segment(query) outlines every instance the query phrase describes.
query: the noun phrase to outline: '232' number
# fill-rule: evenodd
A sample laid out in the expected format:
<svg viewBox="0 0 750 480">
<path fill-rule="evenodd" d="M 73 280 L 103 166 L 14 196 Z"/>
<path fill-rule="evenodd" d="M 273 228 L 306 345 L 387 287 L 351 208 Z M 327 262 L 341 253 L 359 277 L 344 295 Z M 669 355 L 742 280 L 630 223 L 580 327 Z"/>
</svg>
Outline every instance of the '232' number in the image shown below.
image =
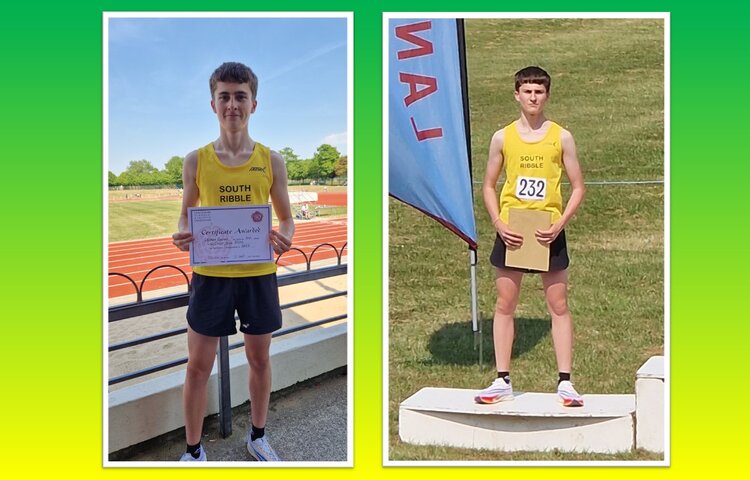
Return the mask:
<svg viewBox="0 0 750 480">
<path fill-rule="evenodd" d="M 546 183 L 544 179 L 520 178 L 518 186 L 518 195 L 520 198 L 531 199 L 544 199 Z"/>
</svg>

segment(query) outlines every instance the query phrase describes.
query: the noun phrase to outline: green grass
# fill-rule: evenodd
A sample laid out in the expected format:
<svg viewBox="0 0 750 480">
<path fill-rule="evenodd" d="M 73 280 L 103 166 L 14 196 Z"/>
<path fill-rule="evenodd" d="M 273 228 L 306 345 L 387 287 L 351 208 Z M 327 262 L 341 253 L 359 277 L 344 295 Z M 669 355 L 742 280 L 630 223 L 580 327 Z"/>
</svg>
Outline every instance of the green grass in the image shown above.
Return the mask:
<svg viewBox="0 0 750 480">
<path fill-rule="evenodd" d="M 142 188 L 140 189 L 125 189 L 121 190 L 117 189 L 108 191 L 108 196 L 110 201 L 126 200 L 135 198 L 148 199 L 156 199 L 175 198 L 180 195 L 180 189 L 172 188 Z M 347 192 L 347 186 L 306 185 L 289 185 L 287 190 L 292 191 L 321 192 Z"/>
<path fill-rule="evenodd" d="M 155 200 L 161 197 L 167 197 L 173 191 L 161 190 L 132 190 L 130 194 L 132 199 L 132 193 L 142 193 L 142 200 L 119 201 L 109 201 L 109 218 L 108 241 L 113 242 L 168 236 L 175 232 L 181 207 L 181 200 Z M 347 216 L 347 206 L 335 206 L 333 207 L 321 207 L 319 217 L 324 219 L 342 217 Z M 124 191 L 118 191 L 113 193 L 122 194 Z M 337 191 L 330 188 L 329 191 Z M 276 218 L 274 213 L 274 223 Z"/>
<path fill-rule="evenodd" d="M 137 189 L 125 189 L 121 190 L 117 189 L 108 191 L 109 202 L 139 199 L 144 200 L 155 200 L 174 199 L 179 198 L 180 190 L 176 188 L 141 188 Z"/>
<path fill-rule="evenodd" d="M 181 207 L 181 200 L 142 200 L 138 201 L 109 202 L 109 242 L 149 238 L 172 235 L 176 230 Z"/>
<path fill-rule="evenodd" d="M 586 177 L 591 180 L 631 179 L 635 174 L 640 178 L 663 178 L 663 30 L 660 20 L 548 20 L 514 20 L 466 21 L 472 136 L 472 155 L 476 166 L 474 174 L 483 173 L 490 138 L 495 131 L 518 117 L 518 107 L 513 95 L 513 73 L 524 66 L 538 64 L 552 74 L 551 97 L 545 108 L 548 115 L 574 134 Z M 515 49 L 507 45 L 523 46 Z"/>
<path fill-rule="evenodd" d="M 467 54 L 471 114 L 473 173 L 475 181 L 483 178 L 489 141 L 494 131 L 518 117 L 518 108 L 513 96 L 513 73 L 525 65 L 538 64 L 553 74 L 552 95 L 546 113 L 574 134 L 584 175 L 587 180 L 663 179 L 663 31 L 658 20 L 466 20 Z M 395 200 L 389 200 L 389 426 L 390 458 L 403 460 L 650 460 L 662 458 L 641 450 L 618 456 L 552 452 L 511 454 L 402 444 L 398 437 L 398 404 L 421 388 L 429 386 L 476 389 L 484 387 L 494 376 L 492 321 L 495 298 L 493 269 L 488 260 L 495 234 L 482 203 L 480 185 L 474 185 L 475 209 L 479 239 L 478 304 L 483 330 L 484 363 L 479 365 L 470 320 L 470 294 L 467 245 L 434 221 Z M 664 304 L 663 185 L 588 186 L 586 200 L 566 230 L 571 258 L 570 279 L 570 302 L 575 328 L 574 378 L 582 393 L 634 393 L 635 370 L 650 356 L 664 352 Z M 554 391 L 557 371 L 550 333 L 550 324 L 538 275 L 524 277 L 517 317 L 512 369 L 514 385 L 519 391 Z"/>
<path fill-rule="evenodd" d="M 441 447 L 427 448 L 404 444 L 396 452 L 392 451 L 391 460 L 426 461 L 461 461 L 465 460 L 492 461 L 548 461 L 552 462 L 569 461 L 611 461 L 615 462 L 630 461 L 661 460 L 661 455 L 641 450 L 613 455 L 601 454 L 585 454 L 565 453 L 557 451 L 545 452 L 518 452 L 506 453 L 483 450 L 475 450 Z"/>
</svg>

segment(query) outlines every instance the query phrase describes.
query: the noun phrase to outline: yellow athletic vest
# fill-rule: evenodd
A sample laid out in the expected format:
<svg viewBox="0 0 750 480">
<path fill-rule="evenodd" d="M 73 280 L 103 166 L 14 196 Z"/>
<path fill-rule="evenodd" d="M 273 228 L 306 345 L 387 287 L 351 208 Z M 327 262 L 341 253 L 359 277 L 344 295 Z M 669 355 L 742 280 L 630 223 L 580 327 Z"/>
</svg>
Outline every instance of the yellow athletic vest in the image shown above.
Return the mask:
<svg viewBox="0 0 750 480">
<path fill-rule="evenodd" d="M 563 167 L 562 160 L 561 127 L 552 121 L 545 136 L 537 142 L 524 142 L 517 131 L 517 122 L 513 122 L 504 128 L 504 145 L 502 151 L 505 168 L 505 183 L 499 197 L 500 219 L 507 224 L 509 220 L 509 208 L 522 208 L 536 210 L 552 212 L 552 222 L 556 222 L 562 215 L 561 177 Z"/>
<path fill-rule="evenodd" d="M 198 150 L 198 159 L 196 177 L 196 183 L 199 189 L 201 206 L 233 206 L 253 204 L 267 204 L 273 179 L 273 174 L 269 148 L 256 142 L 252 155 L 246 162 L 238 166 L 227 166 L 220 161 L 211 142 Z M 276 272 L 276 263 L 245 264 L 214 266 L 195 266 L 193 271 L 202 275 L 218 277 L 241 277 L 265 275 Z"/>
</svg>

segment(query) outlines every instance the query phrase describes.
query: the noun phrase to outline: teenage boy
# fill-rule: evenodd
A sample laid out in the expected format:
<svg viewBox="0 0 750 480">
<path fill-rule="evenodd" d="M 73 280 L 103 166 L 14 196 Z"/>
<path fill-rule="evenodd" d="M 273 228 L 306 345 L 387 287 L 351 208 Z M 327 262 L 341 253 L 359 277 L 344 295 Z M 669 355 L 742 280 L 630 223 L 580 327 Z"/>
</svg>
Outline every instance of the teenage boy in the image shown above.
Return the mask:
<svg viewBox="0 0 750 480">
<path fill-rule="evenodd" d="M 187 450 L 180 461 L 206 461 L 206 454 L 200 442 L 207 401 L 207 383 L 212 369 L 219 337 L 236 334 L 235 309 L 239 316 L 249 368 L 249 383 L 252 425 L 247 437 L 247 449 L 258 461 L 278 461 L 279 457 L 269 444 L 264 430 L 267 416 L 271 385 L 271 371 L 269 353 L 272 332 L 281 327 L 281 320 L 275 262 L 270 263 L 197 267 L 193 268 L 192 287 L 187 314 L 188 328 L 188 361 L 183 397 Z M 249 118 L 255 112 L 258 81 L 251 69 L 241 63 L 227 62 L 218 67 L 210 78 L 211 106 L 219 121 L 220 135 L 216 140 L 186 155 L 183 170 L 184 193 L 177 233 L 173 234 L 173 244 L 187 252 L 193 239 L 188 222 L 188 208 L 198 206 L 221 206 L 268 203 L 269 194 L 279 223 L 278 231 L 272 231 L 268 239 L 277 255 L 289 250 L 294 230 L 287 188 L 287 176 L 283 157 L 251 139 L 248 129 Z"/>
<path fill-rule="evenodd" d="M 552 326 L 552 335 L 559 375 L 557 391 L 560 400 L 564 406 L 583 406 L 583 400 L 571 383 L 573 331 L 572 320 L 567 301 L 568 276 L 567 269 L 569 264 L 564 229 L 584 199 L 585 188 L 573 137 L 568 131 L 545 117 L 544 108 L 550 94 L 551 79 L 547 72 L 538 67 L 530 66 L 515 73 L 515 98 L 520 107 L 520 118 L 494 134 L 491 141 L 488 163 L 483 183 L 483 199 L 496 232 L 496 240 L 490 259 L 495 268 L 495 281 L 497 297 L 493 326 L 493 337 L 496 360 L 497 377 L 490 386 L 478 393 L 474 400 L 479 403 L 492 403 L 513 399 L 510 372 L 511 353 L 514 336 L 514 315 L 518 302 L 523 273 L 540 273 Z M 518 248 L 525 242 L 537 241 L 550 246 L 549 272 L 539 272 L 505 266 L 506 248 Z M 509 208 L 520 208 L 552 212 L 552 224 L 548 229 L 536 231 L 535 238 L 525 238 L 508 228 Z M 560 186 L 563 169 L 573 189 L 564 211 Z M 495 187 L 504 166 L 505 182 L 498 200 Z"/>
</svg>

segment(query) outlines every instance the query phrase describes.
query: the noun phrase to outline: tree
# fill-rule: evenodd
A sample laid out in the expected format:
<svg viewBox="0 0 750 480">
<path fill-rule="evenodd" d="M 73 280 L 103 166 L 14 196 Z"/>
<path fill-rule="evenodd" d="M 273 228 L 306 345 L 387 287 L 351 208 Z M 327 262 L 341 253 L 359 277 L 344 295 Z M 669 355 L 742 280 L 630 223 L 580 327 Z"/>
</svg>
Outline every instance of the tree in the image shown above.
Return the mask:
<svg viewBox="0 0 750 480">
<path fill-rule="evenodd" d="M 308 178 L 313 179 L 320 178 L 320 171 L 318 162 L 314 158 L 312 159 L 303 160 L 300 162 L 302 165 L 303 178 Z"/>
<path fill-rule="evenodd" d="M 323 144 L 318 147 L 312 161 L 317 167 L 317 178 L 330 178 L 334 176 L 334 167 L 336 162 L 342 154 L 334 147 L 328 144 Z"/>
<path fill-rule="evenodd" d="M 172 185 L 176 183 L 170 175 L 165 171 L 159 171 L 155 173 L 150 176 L 150 185 Z"/>
<path fill-rule="evenodd" d="M 289 161 L 286 166 L 287 168 L 287 175 L 290 180 L 300 181 L 305 178 L 306 172 L 302 161 Z"/>
<path fill-rule="evenodd" d="M 124 171 L 117 178 L 117 183 L 121 185 L 127 186 L 134 185 L 135 181 L 132 175 L 128 174 L 128 172 Z"/>
<path fill-rule="evenodd" d="M 183 157 L 173 156 L 165 165 L 164 173 L 167 181 L 165 182 L 168 184 L 173 184 L 182 185 L 182 174 L 184 159 Z"/>
<path fill-rule="evenodd" d="M 154 174 L 158 173 L 158 169 L 152 165 L 149 161 L 144 159 L 145 160 L 131 161 L 126 169 L 120 176 L 121 179 L 125 185 L 144 185 L 157 184 L 158 180 L 155 178 Z"/>
<path fill-rule="evenodd" d="M 288 147 L 285 147 L 279 150 L 279 154 L 283 157 L 286 164 L 290 162 L 292 162 L 299 161 L 299 157 L 293 152 L 292 148 Z"/>
<path fill-rule="evenodd" d="M 108 171 L 108 184 L 109 186 L 113 186 L 118 185 L 117 177 L 112 171 Z"/>
<path fill-rule="evenodd" d="M 142 159 L 144 160 L 131 161 L 125 171 L 132 175 L 149 175 L 154 173 L 159 170 L 151 164 L 148 160 Z"/>
<path fill-rule="evenodd" d="M 336 177 L 346 177 L 348 169 L 347 160 L 348 162 L 347 156 L 340 156 L 337 160 L 334 166 L 334 173 Z"/>
</svg>

